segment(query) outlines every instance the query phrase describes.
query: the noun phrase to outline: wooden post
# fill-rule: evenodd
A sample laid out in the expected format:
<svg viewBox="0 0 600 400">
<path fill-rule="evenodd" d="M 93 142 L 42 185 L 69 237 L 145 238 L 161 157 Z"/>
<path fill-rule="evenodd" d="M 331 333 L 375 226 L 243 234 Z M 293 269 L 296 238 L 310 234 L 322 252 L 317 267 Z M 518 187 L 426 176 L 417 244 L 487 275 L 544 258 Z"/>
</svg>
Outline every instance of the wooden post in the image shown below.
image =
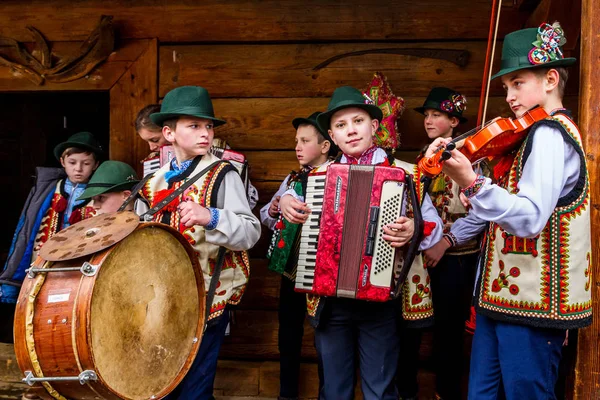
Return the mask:
<svg viewBox="0 0 600 400">
<path fill-rule="evenodd" d="M 586 153 L 591 186 L 592 258 L 592 276 L 591 285 L 594 313 L 592 326 L 579 331 L 577 358 L 575 374 L 574 394 L 573 398 L 583 400 L 600 399 L 600 184 L 600 117 L 598 110 L 600 103 L 600 92 L 597 88 L 600 84 L 600 0 L 583 0 L 581 23 L 580 98 L 579 124 L 583 134 L 584 146 Z"/>
<path fill-rule="evenodd" d="M 121 77 L 110 89 L 110 158 L 128 163 L 141 173 L 142 166 L 138 163 L 149 153 L 148 145 L 139 138 L 135 130 L 134 122 L 138 112 L 145 106 L 157 102 L 158 68 L 158 43 L 156 39 L 147 40 L 146 48 Z"/>
</svg>

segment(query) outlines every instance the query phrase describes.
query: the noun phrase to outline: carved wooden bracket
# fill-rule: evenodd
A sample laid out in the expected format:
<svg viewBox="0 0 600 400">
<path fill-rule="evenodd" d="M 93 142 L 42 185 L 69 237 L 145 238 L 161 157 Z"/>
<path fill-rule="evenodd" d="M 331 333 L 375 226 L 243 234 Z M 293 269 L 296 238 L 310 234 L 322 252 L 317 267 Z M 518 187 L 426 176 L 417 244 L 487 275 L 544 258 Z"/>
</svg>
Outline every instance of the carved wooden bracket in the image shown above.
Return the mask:
<svg viewBox="0 0 600 400">
<path fill-rule="evenodd" d="M 113 17 L 103 15 L 98 25 L 81 45 L 76 55 L 61 59 L 50 50 L 49 44 L 43 35 L 35 27 L 27 26 L 35 42 L 36 50 L 30 53 L 24 45 L 11 38 L 0 37 L 0 65 L 8 66 L 14 71 L 16 76 L 24 77 L 38 85 L 42 85 L 46 82 L 62 83 L 74 81 L 88 75 L 94 68 L 107 59 L 114 49 L 115 37 L 112 21 Z"/>
</svg>

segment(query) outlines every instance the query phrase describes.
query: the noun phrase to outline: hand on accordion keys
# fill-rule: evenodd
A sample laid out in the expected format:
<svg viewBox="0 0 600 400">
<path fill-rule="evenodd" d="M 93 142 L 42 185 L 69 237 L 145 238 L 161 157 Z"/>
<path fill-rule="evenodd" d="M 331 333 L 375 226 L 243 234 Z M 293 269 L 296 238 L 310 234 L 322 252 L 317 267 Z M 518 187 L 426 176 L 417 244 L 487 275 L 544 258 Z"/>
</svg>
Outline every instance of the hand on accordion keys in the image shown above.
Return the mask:
<svg viewBox="0 0 600 400">
<path fill-rule="evenodd" d="M 284 218 L 288 221 L 295 224 L 301 224 L 305 222 L 310 214 L 311 210 L 307 206 L 307 204 L 296 199 L 291 195 L 285 195 L 281 197 L 279 203 L 279 207 Z"/>
<path fill-rule="evenodd" d="M 407 217 L 401 215 L 395 222 L 383 227 L 384 232 L 383 239 L 389 242 L 392 247 L 401 247 L 410 241 L 413 235 L 414 231 L 414 221 Z"/>
</svg>

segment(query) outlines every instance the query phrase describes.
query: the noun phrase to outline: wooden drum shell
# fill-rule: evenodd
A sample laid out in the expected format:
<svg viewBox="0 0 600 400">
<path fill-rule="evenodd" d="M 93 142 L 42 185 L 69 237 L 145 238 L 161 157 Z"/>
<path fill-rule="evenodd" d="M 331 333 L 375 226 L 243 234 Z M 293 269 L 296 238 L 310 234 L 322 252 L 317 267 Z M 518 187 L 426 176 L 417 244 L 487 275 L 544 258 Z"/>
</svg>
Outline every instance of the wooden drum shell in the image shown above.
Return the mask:
<svg viewBox="0 0 600 400">
<path fill-rule="evenodd" d="M 58 381 L 41 383 L 53 399 L 121 399 L 161 398 L 172 391 L 183 378 L 189 369 L 199 348 L 204 327 L 206 297 L 203 276 L 196 254 L 185 238 L 178 232 L 166 225 L 155 223 L 141 224 L 129 237 L 111 247 L 89 256 L 61 262 L 59 267 L 79 267 L 85 261 L 98 266 L 95 276 L 85 276 L 79 271 L 39 273 L 33 278 L 25 277 L 16 307 L 14 330 L 16 359 L 22 372 L 32 371 L 35 377 L 52 377 L 75 376 L 88 369 L 97 372 L 98 380 L 81 384 L 77 381 Z M 104 376 L 101 359 L 106 359 L 119 342 L 105 348 L 102 342 L 106 337 L 106 333 L 98 340 L 98 331 L 110 332 L 112 327 L 126 326 L 136 319 L 136 310 L 132 307 L 123 310 L 120 318 L 110 315 L 102 315 L 106 320 L 106 325 L 98 320 L 99 316 L 92 315 L 92 310 L 100 300 L 93 304 L 95 291 L 98 297 L 103 277 L 103 267 L 113 252 L 118 256 L 119 246 L 127 245 L 127 240 L 138 232 L 149 233 L 148 229 L 161 229 L 151 233 L 168 232 L 185 250 L 185 254 L 192 267 L 196 291 L 189 301 L 195 302 L 193 313 L 188 313 L 194 322 L 193 326 L 187 324 L 188 334 L 191 328 L 194 339 L 177 346 L 179 359 L 184 355 L 184 361 L 174 378 L 156 393 L 146 394 L 144 388 L 120 391 L 113 383 L 119 373 L 136 375 L 136 371 L 130 371 L 130 365 L 117 365 L 114 370 Z M 148 384 L 161 377 L 140 371 L 139 382 L 132 382 L 133 386 Z M 120 356 L 136 357 L 136 345 L 115 351 Z M 38 258 L 32 266 L 36 268 L 52 267 L 54 263 Z M 143 314 L 138 320 L 148 319 L 153 309 L 147 304 L 141 304 Z M 109 305 L 118 304 L 119 291 L 105 296 Z M 166 311 L 172 310 L 177 315 L 178 304 L 172 305 L 168 302 Z M 162 355 L 158 353 L 156 357 L 157 371 L 162 365 Z M 144 340 L 140 340 L 139 357 L 148 350 L 141 348 Z M 176 335 L 177 329 L 167 331 L 163 336 Z M 122 329 L 119 334 L 128 335 L 133 329 Z M 162 296 L 169 299 L 173 296 L 172 290 Z M 115 274 L 120 274 L 119 267 L 111 267 Z M 124 337 L 123 342 L 138 343 Z M 160 310 L 159 318 L 165 314 L 165 309 Z M 167 359 L 170 349 L 168 345 L 165 354 Z M 153 294 L 152 301 L 161 294 Z M 116 320 L 126 321 L 120 326 Z M 154 323 L 152 328 L 163 324 Z M 125 386 L 129 389 L 130 384 L 126 381 Z M 145 270 L 135 269 L 141 274 Z M 159 282 L 151 287 L 163 284 Z"/>
</svg>

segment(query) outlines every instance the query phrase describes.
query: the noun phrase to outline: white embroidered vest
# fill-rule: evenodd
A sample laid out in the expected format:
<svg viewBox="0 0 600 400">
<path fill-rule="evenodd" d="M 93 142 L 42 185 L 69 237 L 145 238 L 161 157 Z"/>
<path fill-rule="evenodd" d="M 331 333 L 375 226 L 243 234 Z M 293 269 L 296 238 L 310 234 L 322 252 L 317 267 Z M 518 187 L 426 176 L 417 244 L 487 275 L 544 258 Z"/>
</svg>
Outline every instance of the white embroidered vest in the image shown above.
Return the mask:
<svg viewBox="0 0 600 400">
<path fill-rule="evenodd" d="M 559 200 L 555 209 L 540 235 L 533 238 L 521 238 L 508 233 L 495 223 L 491 223 L 486 238 L 486 246 L 482 264 L 482 272 L 478 288 L 478 311 L 495 319 L 541 327 L 563 329 L 581 328 L 591 323 L 592 306 L 590 289 L 592 265 L 591 254 L 589 180 L 579 129 L 573 121 L 564 115 L 559 114 L 539 123 L 546 123 L 560 130 L 565 141 L 575 147 L 580 157 L 580 177 L 574 189 Z M 519 192 L 517 187 L 529 150 L 528 143 L 531 139 L 531 134 L 518 151 L 507 178 L 502 185 L 512 194 Z"/>
<path fill-rule="evenodd" d="M 234 169 L 229 163 L 223 162 L 214 167 L 202 176 L 181 195 L 167 206 L 154 215 L 154 221 L 166 223 L 181 232 L 192 246 L 197 254 L 204 276 L 205 289 L 208 291 L 220 246 L 205 241 L 205 228 L 200 226 L 186 227 L 180 223 L 180 216 L 176 209 L 177 205 L 184 199 L 188 198 L 205 207 L 216 207 L 216 198 L 219 186 L 225 174 Z M 250 268 L 248 256 L 245 251 L 238 251 L 226 250 L 225 257 L 219 281 L 210 311 L 209 321 L 222 314 L 227 304 L 239 304 L 249 278 Z M 165 196 L 165 192 L 160 192 L 169 189 L 165 176 L 170 169 L 170 162 L 157 171 L 142 189 L 142 195 L 152 207 Z M 189 168 L 194 168 L 186 176 L 191 177 L 200 172 L 214 162 L 220 159 L 209 153 L 202 157 L 196 165 L 192 164 Z M 172 189 L 176 189 L 188 179 L 184 179 L 174 183 Z"/>
</svg>

